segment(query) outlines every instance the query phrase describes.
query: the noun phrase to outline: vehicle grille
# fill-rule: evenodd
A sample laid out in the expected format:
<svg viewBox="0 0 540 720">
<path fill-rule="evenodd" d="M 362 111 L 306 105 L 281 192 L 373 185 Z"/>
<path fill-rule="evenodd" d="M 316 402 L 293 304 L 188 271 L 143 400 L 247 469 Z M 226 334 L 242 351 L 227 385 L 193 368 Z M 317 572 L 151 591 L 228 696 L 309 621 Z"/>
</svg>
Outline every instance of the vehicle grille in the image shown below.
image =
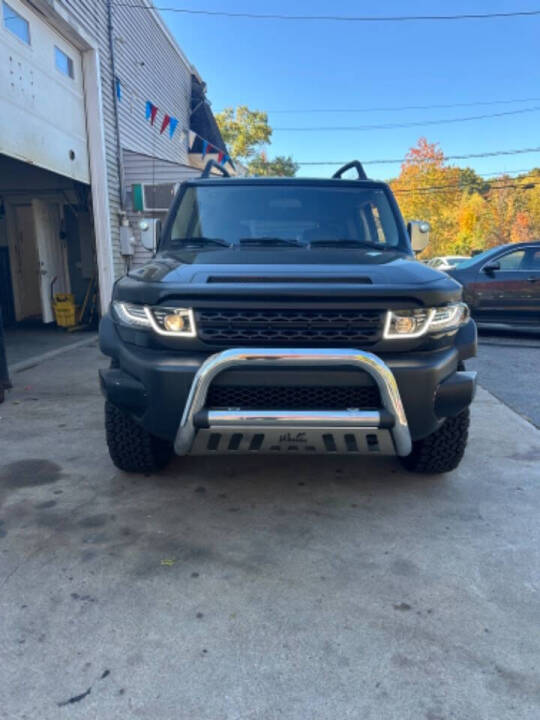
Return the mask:
<svg viewBox="0 0 540 720">
<path fill-rule="evenodd" d="M 382 406 L 378 386 L 226 386 L 213 385 L 209 389 L 206 405 L 211 408 L 241 408 L 247 410 L 302 410 L 340 410 L 352 408 L 365 409 L 377 409 Z"/>
<path fill-rule="evenodd" d="M 314 309 L 292 310 L 265 309 L 259 310 L 212 309 L 196 310 L 196 319 L 199 337 L 205 342 L 216 344 L 247 343 L 254 345 L 284 343 L 314 344 L 373 343 L 381 336 L 383 321 L 383 313 L 378 310 L 318 310 Z"/>
</svg>

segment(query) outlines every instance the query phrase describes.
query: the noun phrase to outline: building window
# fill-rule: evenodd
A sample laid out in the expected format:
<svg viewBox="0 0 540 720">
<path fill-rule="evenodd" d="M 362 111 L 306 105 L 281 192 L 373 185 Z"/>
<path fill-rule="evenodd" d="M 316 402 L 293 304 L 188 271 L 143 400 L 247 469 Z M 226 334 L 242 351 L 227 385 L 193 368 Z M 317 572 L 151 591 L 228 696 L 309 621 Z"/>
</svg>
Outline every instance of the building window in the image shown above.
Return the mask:
<svg viewBox="0 0 540 720">
<path fill-rule="evenodd" d="M 63 74 L 71 78 L 74 78 L 74 64 L 72 59 L 65 53 L 57 47 L 55 45 L 55 64 L 57 69 Z"/>
<path fill-rule="evenodd" d="M 7 29 L 14 34 L 21 40 L 30 46 L 30 31 L 29 22 L 18 13 L 9 5 L 5 2 L 2 2 L 4 24 Z"/>
</svg>

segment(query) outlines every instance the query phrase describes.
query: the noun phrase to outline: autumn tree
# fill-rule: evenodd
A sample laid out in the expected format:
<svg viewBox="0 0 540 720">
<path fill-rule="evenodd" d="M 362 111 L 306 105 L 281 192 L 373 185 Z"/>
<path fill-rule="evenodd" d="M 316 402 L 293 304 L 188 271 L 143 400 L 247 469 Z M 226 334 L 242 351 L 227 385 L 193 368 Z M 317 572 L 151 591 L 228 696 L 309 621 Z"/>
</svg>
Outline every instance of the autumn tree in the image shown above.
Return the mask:
<svg viewBox="0 0 540 720">
<path fill-rule="evenodd" d="M 425 255 L 465 254 L 511 242 L 519 242 L 540 239 L 540 168 L 513 178 L 505 174 L 484 181 L 472 168 L 459 168 L 448 165 L 438 144 L 429 142 L 422 137 L 415 147 L 411 148 L 401 168 L 400 174 L 391 184 L 406 219 L 421 219 L 429 221 L 432 227 L 431 242 Z"/>
<path fill-rule="evenodd" d="M 462 196 L 458 209 L 457 219 L 458 223 L 458 230 L 456 238 L 456 242 L 452 249 L 452 253 L 468 255 L 475 250 L 483 249 L 485 245 L 489 216 L 489 207 L 484 197 L 477 192 L 469 193 L 465 191 Z"/>
<path fill-rule="evenodd" d="M 432 226 L 430 255 L 441 255 L 453 252 L 458 232 L 458 214 L 462 193 L 460 182 L 461 177 L 459 168 L 447 165 L 442 151 L 437 143 L 430 143 L 424 138 L 420 138 L 417 144 L 407 154 L 399 176 L 391 184 L 404 216 L 408 220 L 418 219 L 428 221 Z"/>
</svg>

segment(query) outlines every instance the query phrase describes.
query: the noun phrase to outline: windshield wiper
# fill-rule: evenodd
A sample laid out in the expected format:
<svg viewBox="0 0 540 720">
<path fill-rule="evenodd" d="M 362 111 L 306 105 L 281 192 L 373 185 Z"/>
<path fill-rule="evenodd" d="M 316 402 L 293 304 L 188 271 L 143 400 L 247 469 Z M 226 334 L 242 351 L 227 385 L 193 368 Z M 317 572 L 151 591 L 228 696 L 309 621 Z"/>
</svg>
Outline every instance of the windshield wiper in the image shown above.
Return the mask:
<svg viewBox="0 0 540 720">
<path fill-rule="evenodd" d="M 203 237 L 172 238 L 171 244 L 184 246 L 185 245 L 198 246 L 211 245 L 230 248 L 233 244 L 221 238 L 212 238 L 201 236 Z"/>
<path fill-rule="evenodd" d="M 241 238 L 239 241 L 241 245 L 248 246 L 268 246 L 301 247 L 308 247 L 303 243 L 294 239 L 266 236 L 260 236 L 262 237 L 248 238 Z"/>
<path fill-rule="evenodd" d="M 375 248 L 382 250 L 386 248 L 386 246 L 381 244 L 368 241 L 363 241 L 352 239 L 342 238 L 330 239 L 319 239 L 310 241 L 310 246 L 315 247 L 334 247 L 347 248 L 368 247 Z"/>
</svg>

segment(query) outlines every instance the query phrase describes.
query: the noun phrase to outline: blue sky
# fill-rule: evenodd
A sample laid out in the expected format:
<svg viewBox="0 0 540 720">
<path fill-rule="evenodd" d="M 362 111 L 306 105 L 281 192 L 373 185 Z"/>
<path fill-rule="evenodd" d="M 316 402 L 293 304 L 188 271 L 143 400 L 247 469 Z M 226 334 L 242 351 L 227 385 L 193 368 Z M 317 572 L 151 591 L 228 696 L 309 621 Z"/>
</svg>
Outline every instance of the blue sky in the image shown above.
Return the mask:
<svg viewBox="0 0 540 720">
<path fill-rule="evenodd" d="M 275 129 L 268 154 L 290 154 L 298 161 L 401 158 L 421 135 L 439 143 L 447 155 L 540 146 L 540 100 L 509 104 L 393 112 L 323 113 L 277 113 L 272 111 L 323 108 L 359 108 L 460 103 L 540 97 L 540 16 L 476 21 L 389 23 L 295 22 L 184 15 L 164 12 L 163 16 L 183 49 L 206 81 L 214 110 L 245 103 L 252 109 L 269 110 L 269 122 Z M 508 11 L 540 7 L 531 0 L 388 0 L 382 3 L 346 0 L 330 3 L 319 0 L 197 0 L 156 0 L 156 5 L 217 10 L 291 14 L 388 15 Z M 509 111 L 538 106 L 538 112 L 445 125 L 369 131 L 281 131 L 277 128 L 358 125 L 432 120 Z M 519 170 L 540 166 L 540 153 L 462 161 L 482 173 Z M 400 166 L 369 166 L 371 176 L 386 179 L 398 173 Z M 333 167 L 301 167 L 300 175 L 329 175 Z"/>
</svg>

